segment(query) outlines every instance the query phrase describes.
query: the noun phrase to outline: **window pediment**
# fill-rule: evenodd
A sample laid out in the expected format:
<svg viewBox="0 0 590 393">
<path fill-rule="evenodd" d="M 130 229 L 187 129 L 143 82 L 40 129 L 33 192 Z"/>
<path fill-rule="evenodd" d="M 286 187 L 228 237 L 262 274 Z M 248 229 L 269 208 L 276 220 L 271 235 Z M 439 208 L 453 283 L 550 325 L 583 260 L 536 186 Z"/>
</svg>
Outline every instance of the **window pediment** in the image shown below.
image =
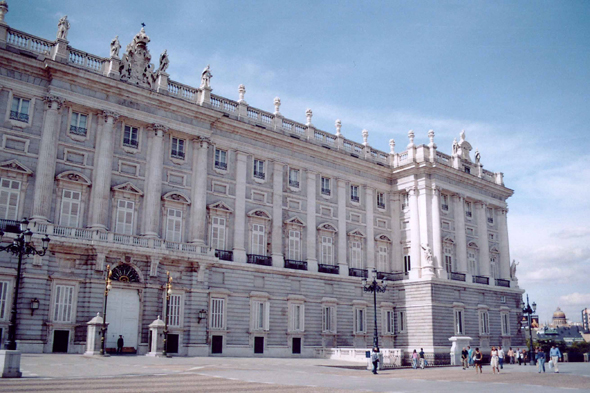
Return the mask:
<svg viewBox="0 0 590 393">
<path fill-rule="evenodd" d="M 56 176 L 56 180 L 58 180 L 90 186 L 91 182 L 89 178 L 81 173 L 74 171 L 65 171 Z"/>
<path fill-rule="evenodd" d="M 323 230 L 333 232 L 337 232 L 337 230 L 335 226 L 330 223 L 322 223 L 324 224 L 320 224 L 317 228 L 319 230 Z"/>
<path fill-rule="evenodd" d="M 219 202 L 216 202 L 207 206 L 208 209 L 210 210 L 214 210 L 221 211 L 229 213 L 233 213 L 233 209 L 230 208 L 227 204 L 222 201 L 217 201 Z"/>
<path fill-rule="evenodd" d="M 305 226 L 305 223 L 298 217 L 296 216 L 284 221 L 284 224 L 290 224 L 300 226 Z"/>
<path fill-rule="evenodd" d="M 166 201 L 175 202 L 186 204 L 190 204 L 191 202 L 190 198 L 182 193 L 177 191 L 171 191 L 162 196 L 162 200 Z"/>
<path fill-rule="evenodd" d="M 137 194 L 135 195 L 143 196 L 144 193 L 136 186 L 130 182 L 128 182 L 112 187 L 113 192 L 114 191 L 118 191 L 126 193 Z"/>
<path fill-rule="evenodd" d="M 376 241 L 388 242 L 392 242 L 391 238 L 384 234 L 379 234 L 381 235 L 377 235 L 375 238 Z"/>
<path fill-rule="evenodd" d="M 472 241 L 468 243 L 468 248 L 472 248 L 477 249 L 479 248 L 476 242 Z"/>
<path fill-rule="evenodd" d="M 358 229 L 356 229 L 349 232 L 348 233 L 349 236 L 358 237 L 364 238 L 366 236 Z"/>
<path fill-rule="evenodd" d="M 268 220 L 272 219 L 269 213 L 262 209 L 256 209 L 251 211 L 247 214 L 247 216 L 255 218 L 260 218 Z"/>
<path fill-rule="evenodd" d="M 454 239 L 450 236 L 446 236 L 443 240 L 443 243 L 446 243 L 455 244 L 455 243 Z"/>
<path fill-rule="evenodd" d="M 494 253 L 498 253 L 500 252 L 497 246 L 493 246 L 490 248 L 490 252 Z"/>
<path fill-rule="evenodd" d="M 33 171 L 28 168 L 17 160 L 13 159 L 0 163 L 0 169 L 4 169 L 3 170 L 15 172 L 28 175 L 32 175 Z"/>
</svg>

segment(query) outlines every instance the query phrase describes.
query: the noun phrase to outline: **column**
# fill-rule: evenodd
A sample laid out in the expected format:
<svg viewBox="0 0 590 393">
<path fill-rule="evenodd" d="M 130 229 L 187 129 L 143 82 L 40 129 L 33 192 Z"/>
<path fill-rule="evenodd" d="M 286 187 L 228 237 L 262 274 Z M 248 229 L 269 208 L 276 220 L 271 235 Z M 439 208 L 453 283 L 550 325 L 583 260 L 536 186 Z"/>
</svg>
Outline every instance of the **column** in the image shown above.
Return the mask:
<svg viewBox="0 0 590 393">
<path fill-rule="evenodd" d="M 477 211 L 478 236 L 479 256 L 479 262 L 480 274 L 485 277 L 491 277 L 490 259 L 489 252 L 488 235 L 486 211 L 486 205 L 482 202 L 478 202 L 474 205 Z M 490 279 L 493 281 L 493 278 Z"/>
<path fill-rule="evenodd" d="M 317 264 L 318 264 L 316 248 L 317 241 L 316 208 L 316 173 L 308 170 L 307 173 L 307 244 L 307 256 L 308 270 L 312 272 L 317 272 L 318 270 Z"/>
<path fill-rule="evenodd" d="M 233 257 L 235 262 L 247 263 L 247 259 L 245 245 L 245 220 L 246 214 L 245 210 L 246 206 L 246 188 L 247 154 L 236 150 L 236 188 L 235 211 L 234 234 L 234 240 Z"/>
<path fill-rule="evenodd" d="M 35 176 L 35 181 L 32 219 L 37 221 L 44 222 L 49 221 L 51 209 L 51 204 L 53 193 L 57 153 L 57 143 L 59 135 L 60 123 L 59 111 L 63 103 L 61 98 L 54 96 L 44 96 L 45 106 L 45 113 Z"/>
<path fill-rule="evenodd" d="M 341 179 L 337 179 L 337 192 L 338 214 L 338 262 L 340 275 L 347 276 L 349 275 L 349 267 L 347 257 L 347 231 L 346 210 L 347 190 L 346 188 L 347 184 L 346 180 Z"/>
<path fill-rule="evenodd" d="M 96 164 L 94 170 L 94 183 L 92 186 L 90 210 L 92 214 L 89 227 L 93 229 L 101 229 L 105 230 L 107 227 L 110 197 L 114 143 L 114 125 L 119 115 L 110 111 L 104 111 L 102 117 L 104 123 L 102 127 L 102 131 L 97 137 L 96 149 L 95 154 L 97 155 Z M 99 122 L 101 121 L 101 117 L 99 117 Z"/>
<path fill-rule="evenodd" d="M 366 246 L 367 250 L 366 254 L 367 258 L 367 262 L 366 265 L 367 269 L 371 269 L 376 266 L 375 259 L 375 251 L 374 228 L 374 189 L 367 187 L 365 192 L 366 198 Z"/>
<path fill-rule="evenodd" d="M 412 187 L 408 189 L 409 197 L 410 221 L 411 243 L 411 248 L 410 252 L 411 258 L 411 270 L 409 274 L 409 279 L 416 279 L 420 278 L 421 262 L 421 248 L 420 225 L 418 194 L 417 187 Z"/>
<path fill-rule="evenodd" d="M 465 222 L 464 199 L 463 195 L 456 194 L 453 195 L 454 207 L 455 235 L 457 265 L 458 273 L 467 273 L 467 248 L 466 241 Z"/>
<path fill-rule="evenodd" d="M 510 263 L 509 242 L 507 222 L 507 217 L 508 209 L 496 209 L 496 215 L 498 222 L 499 239 L 500 253 L 500 278 L 510 280 Z"/>
<path fill-rule="evenodd" d="M 283 173 L 284 167 L 282 163 L 274 161 L 273 182 L 273 198 L 272 237 L 272 265 L 276 267 L 284 267 L 283 244 L 283 216 L 282 212 L 283 194 Z"/>
<path fill-rule="evenodd" d="M 155 124 L 148 128 L 149 133 L 153 133 L 149 139 L 148 155 L 145 188 L 145 203 L 142 235 L 155 238 L 159 236 L 159 228 L 161 213 L 162 175 L 163 171 L 164 141 L 164 134 L 168 129 L 164 126 Z"/>
<path fill-rule="evenodd" d="M 432 201 L 431 205 L 432 211 L 432 216 L 433 256 L 436 270 L 438 278 L 448 278 L 444 268 L 443 261 L 441 226 L 440 211 L 440 189 L 437 187 L 432 187 Z"/>
<path fill-rule="evenodd" d="M 200 137 L 192 140 L 192 166 L 191 189 L 191 208 L 190 213 L 191 237 L 191 241 L 200 245 L 206 244 L 206 207 L 207 185 L 207 179 L 208 167 L 207 169 L 209 139 Z"/>
<path fill-rule="evenodd" d="M 392 244 L 391 248 L 392 272 L 403 272 L 403 259 L 401 243 L 400 213 L 400 193 L 391 193 L 389 198 L 391 209 L 392 222 L 391 227 L 391 234 Z"/>
</svg>

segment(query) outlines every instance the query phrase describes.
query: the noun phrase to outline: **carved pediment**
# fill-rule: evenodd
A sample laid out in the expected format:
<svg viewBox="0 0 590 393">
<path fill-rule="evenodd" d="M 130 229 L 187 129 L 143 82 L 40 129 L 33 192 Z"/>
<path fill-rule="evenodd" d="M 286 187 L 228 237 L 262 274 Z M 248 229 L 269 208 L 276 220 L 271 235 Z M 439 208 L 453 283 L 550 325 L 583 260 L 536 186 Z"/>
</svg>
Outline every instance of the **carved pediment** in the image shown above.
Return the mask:
<svg viewBox="0 0 590 393">
<path fill-rule="evenodd" d="M 384 234 L 379 234 L 381 235 L 377 235 L 375 238 L 376 241 L 388 242 L 392 242 L 391 238 Z"/>
<path fill-rule="evenodd" d="M 143 196 L 143 191 L 142 191 L 136 186 L 130 182 L 128 182 L 112 187 L 113 192 L 114 191 L 118 191 L 130 193 L 135 194 L 142 196 Z"/>
<path fill-rule="evenodd" d="M 291 224 L 301 226 L 305 226 L 305 224 L 299 217 L 295 216 L 283 222 L 286 224 Z"/>
<path fill-rule="evenodd" d="M 443 243 L 446 243 L 455 244 L 455 242 L 453 238 L 454 237 L 448 236 L 447 236 L 443 239 Z"/>
<path fill-rule="evenodd" d="M 490 252 L 494 253 L 498 253 L 500 252 L 497 246 L 493 245 L 495 246 L 493 246 L 490 248 Z"/>
<path fill-rule="evenodd" d="M 476 242 L 472 241 L 470 242 L 469 242 L 467 246 L 470 248 L 474 248 L 477 249 L 479 248 Z"/>
<path fill-rule="evenodd" d="M 91 186 L 91 182 L 89 178 L 81 173 L 73 171 L 65 171 L 56 176 L 56 180 L 58 180 L 75 183 L 82 184 L 87 186 Z"/>
<path fill-rule="evenodd" d="M 17 160 L 13 159 L 0 163 L 0 169 L 6 170 L 8 171 L 17 172 L 22 174 L 31 175 L 33 174 L 33 171 L 28 168 Z"/>
<path fill-rule="evenodd" d="M 254 209 L 247 214 L 249 217 L 267 219 L 265 220 L 269 220 L 271 219 L 271 215 L 269 213 L 262 209 Z"/>
<path fill-rule="evenodd" d="M 127 46 L 126 51 L 123 55 L 121 61 L 120 70 L 121 80 L 138 86 L 150 89 L 154 88 L 157 77 L 153 64 L 150 63 L 151 59 L 151 55 L 147 47 L 150 40 L 143 27 L 140 32 L 136 35 L 131 43 Z"/>
<path fill-rule="evenodd" d="M 317 228 L 318 230 L 322 230 L 334 232 L 337 232 L 337 229 L 333 224 L 329 223 L 322 223 L 324 224 L 320 224 Z"/>
<path fill-rule="evenodd" d="M 185 204 L 190 204 L 191 202 L 190 198 L 182 193 L 177 191 L 171 191 L 162 196 L 162 200 L 165 200 L 173 202 L 177 202 Z"/>
<path fill-rule="evenodd" d="M 348 233 L 349 236 L 362 237 L 364 238 L 365 237 L 364 233 L 362 233 L 359 229 L 355 229 L 349 232 Z"/>
<path fill-rule="evenodd" d="M 222 211 L 230 213 L 233 213 L 233 209 L 230 208 L 227 204 L 222 201 L 217 201 L 219 202 L 216 202 L 207 206 L 208 209 L 211 210 L 215 210 Z"/>
</svg>

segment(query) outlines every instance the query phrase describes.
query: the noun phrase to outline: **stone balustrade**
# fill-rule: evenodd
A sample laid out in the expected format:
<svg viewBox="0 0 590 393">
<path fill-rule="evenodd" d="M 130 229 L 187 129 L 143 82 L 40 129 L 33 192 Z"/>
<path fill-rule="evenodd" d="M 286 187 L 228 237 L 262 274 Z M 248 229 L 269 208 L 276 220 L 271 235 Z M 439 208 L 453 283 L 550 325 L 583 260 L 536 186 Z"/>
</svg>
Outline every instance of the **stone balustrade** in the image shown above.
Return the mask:
<svg viewBox="0 0 590 393">
<path fill-rule="evenodd" d="M 55 43 L 51 41 L 17 30 L 11 28 L 7 30 L 7 45 L 20 49 L 48 56 L 50 55 Z"/>
</svg>

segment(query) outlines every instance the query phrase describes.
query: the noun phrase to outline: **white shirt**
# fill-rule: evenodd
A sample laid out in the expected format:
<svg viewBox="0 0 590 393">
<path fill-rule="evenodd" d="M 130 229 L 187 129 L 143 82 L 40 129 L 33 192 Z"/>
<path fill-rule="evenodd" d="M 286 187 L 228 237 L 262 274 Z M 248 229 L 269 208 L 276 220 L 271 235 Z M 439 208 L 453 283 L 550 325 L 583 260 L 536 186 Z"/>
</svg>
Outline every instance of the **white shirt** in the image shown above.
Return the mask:
<svg viewBox="0 0 590 393">
<path fill-rule="evenodd" d="M 504 355 L 504 351 L 505 350 L 501 349 L 498 351 L 498 355 L 500 359 L 501 357 L 503 360 L 505 353 Z"/>
</svg>

